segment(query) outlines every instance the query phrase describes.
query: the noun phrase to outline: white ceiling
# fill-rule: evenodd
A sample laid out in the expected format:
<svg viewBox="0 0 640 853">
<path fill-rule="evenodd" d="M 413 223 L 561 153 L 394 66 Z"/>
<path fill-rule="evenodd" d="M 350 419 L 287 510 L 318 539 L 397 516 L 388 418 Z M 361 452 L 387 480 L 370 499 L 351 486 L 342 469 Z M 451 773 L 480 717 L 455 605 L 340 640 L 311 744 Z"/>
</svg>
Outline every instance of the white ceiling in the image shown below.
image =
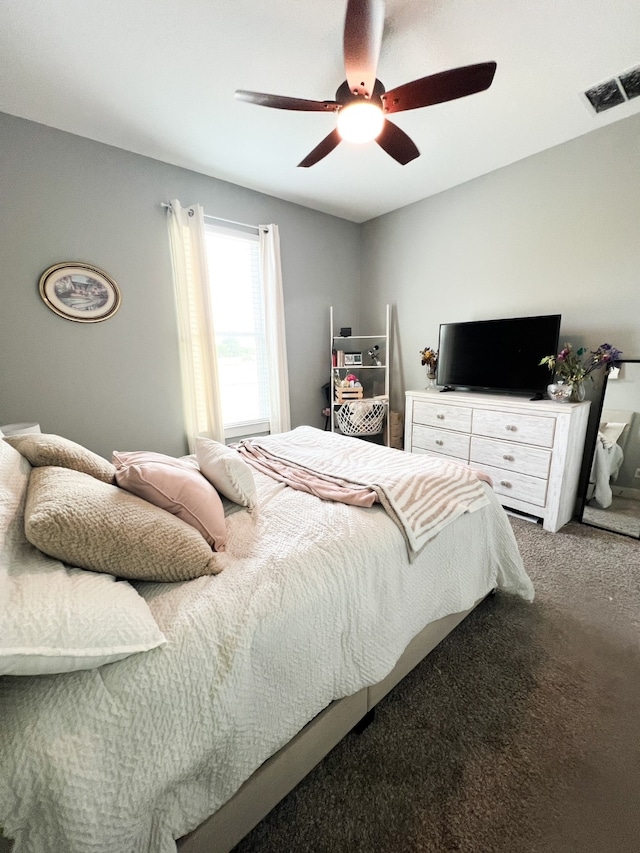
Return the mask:
<svg viewBox="0 0 640 853">
<path fill-rule="evenodd" d="M 396 115 L 393 120 L 413 138 L 422 156 L 402 167 L 374 143 L 358 146 L 344 143 L 310 170 L 295 165 L 335 127 L 333 115 L 275 110 L 235 101 L 236 88 L 321 100 L 332 99 L 344 77 L 342 46 L 345 0 L 1 0 L 0 5 L 0 110 L 349 219 L 358 223 L 406 205 L 640 111 L 640 97 L 596 116 L 582 95 L 583 91 L 640 64 L 640 0 L 387 0 L 384 36 L 378 74 L 386 88 L 460 65 L 496 60 L 497 72 L 490 90 L 456 101 Z"/>
</svg>

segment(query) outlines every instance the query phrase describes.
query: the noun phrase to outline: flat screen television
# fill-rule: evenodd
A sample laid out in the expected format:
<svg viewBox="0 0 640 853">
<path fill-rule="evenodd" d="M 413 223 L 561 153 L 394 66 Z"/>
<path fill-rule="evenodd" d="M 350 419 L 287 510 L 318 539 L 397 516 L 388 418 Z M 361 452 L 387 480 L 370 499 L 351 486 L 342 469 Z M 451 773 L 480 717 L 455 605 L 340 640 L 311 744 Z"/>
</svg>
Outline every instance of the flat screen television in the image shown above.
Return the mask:
<svg viewBox="0 0 640 853">
<path fill-rule="evenodd" d="M 547 366 L 540 366 L 539 362 L 545 356 L 558 353 L 561 314 L 546 315 L 440 324 L 437 371 L 437 383 L 446 390 L 467 389 L 538 396 L 543 394 L 553 377 Z"/>
</svg>

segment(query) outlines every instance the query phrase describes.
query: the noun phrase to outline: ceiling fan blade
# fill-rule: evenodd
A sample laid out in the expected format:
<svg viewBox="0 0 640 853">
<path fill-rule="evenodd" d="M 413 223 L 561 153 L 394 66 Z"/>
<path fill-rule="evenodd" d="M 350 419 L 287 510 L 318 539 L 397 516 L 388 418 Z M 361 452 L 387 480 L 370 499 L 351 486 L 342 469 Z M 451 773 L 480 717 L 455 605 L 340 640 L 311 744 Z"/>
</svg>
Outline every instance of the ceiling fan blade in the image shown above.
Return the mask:
<svg viewBox="0 0 640 853">
<path fill-rule="evenodd" d="M 334 129 L 331 133 L 320 142 L 298 165 L 300 167 L 310 167 L 318 162 L 330 153 L 342 141 L 337 129 Z"/>
<path fill-rule="evenodd" d="M 421 155 L 419 150 L 407 134 L 400 128 L 387 119 L 385 121 L 383 129 L 375 141 L 393 158 L 402 165 L 406 164 Z"/>
<path fill-rule="evenodd" d="M 404 84 L 381 95 L 384 114 L 391 114 L 457 99 L 487 89 L 491 84 L 497 67 L 495 62 L 488 62 L 453 69 L 432 75 Z"/>
<path fill-rule="evenodd" d="M 385 13 L 384 0 L 348 0 L 345 19 L 343 46 L 346 76 L 351 93 L 371 98 L 375 84 L 378 62 L 381 46 Z"/>
<path fill-rule="evenodd" d="M 334 112 L 341 106 L 336 101 L 319 101 L 275 95 L 242 90 L 236 90 L 235 95 L 236 99 L 242 101 L 263 106 L 281 109 L 301 111 L 311 111 Z"/>
</svg>

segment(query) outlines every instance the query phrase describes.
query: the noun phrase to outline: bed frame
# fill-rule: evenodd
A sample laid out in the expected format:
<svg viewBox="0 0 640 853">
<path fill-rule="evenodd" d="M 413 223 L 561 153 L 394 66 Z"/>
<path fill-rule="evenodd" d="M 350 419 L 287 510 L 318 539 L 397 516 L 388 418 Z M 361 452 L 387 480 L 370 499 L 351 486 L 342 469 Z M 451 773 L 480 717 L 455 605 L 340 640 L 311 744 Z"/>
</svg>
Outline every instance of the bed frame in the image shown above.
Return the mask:
<svg viewBox="0 0 640 853">
<path fill-rule="evenodd" d="M 335 701 L 314 718 L 288 743 L 259 767 L 253 774 L 223 806 L 195 830 L 177 841 L 178 853 L 227 853 L 247 834 L 353 729 L 370 721 L 377 703 L 440 643 L 485 598 L 481 598 L 468 610 L 446 616 L 429 624 L 411 640 L 392 671 L 379 683 L 362 689 L 353 695 Z M 13 843 L 0 837 L 0 853 L 10 853 Z"/>
<path fill-rule="evenodd" d="M 419 663 L 484 599 L 480 599 L 469 610 L 449 615 L 429 624 L 412 639 L 392 671 L 380 682 L 332 703 L 312 720 L 288 743 L 259 767 L 253 774 L 223 806 L 195 830 L 177 842 L 178 853 L 227 853 L 265 817 L 339 742 L 343 737 L 360 724 L 366 723 L 372 718 L 375 705 Z"/>
</svg>

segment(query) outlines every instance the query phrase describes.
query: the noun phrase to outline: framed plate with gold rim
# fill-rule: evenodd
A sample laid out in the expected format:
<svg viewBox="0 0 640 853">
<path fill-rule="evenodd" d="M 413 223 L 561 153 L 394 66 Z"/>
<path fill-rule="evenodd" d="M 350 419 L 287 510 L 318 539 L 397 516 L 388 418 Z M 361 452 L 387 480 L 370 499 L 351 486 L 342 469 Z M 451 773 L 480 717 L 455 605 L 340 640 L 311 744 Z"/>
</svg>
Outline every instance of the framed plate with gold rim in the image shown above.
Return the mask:
<svg viewBox="0 0 640 853">
<path fill-rule="evenodd" d="M 61 317 L 77 322 L 95 323 L 105 320 L 112 316 L 119 308 L 121 301 L 120 291 L 115 281 L 104 271 L 92 265 L 79 262 L 66 262 L 50 266 L 41 276 L 39 282 L 40 295 L 47 306 Z"/>
</svg>

